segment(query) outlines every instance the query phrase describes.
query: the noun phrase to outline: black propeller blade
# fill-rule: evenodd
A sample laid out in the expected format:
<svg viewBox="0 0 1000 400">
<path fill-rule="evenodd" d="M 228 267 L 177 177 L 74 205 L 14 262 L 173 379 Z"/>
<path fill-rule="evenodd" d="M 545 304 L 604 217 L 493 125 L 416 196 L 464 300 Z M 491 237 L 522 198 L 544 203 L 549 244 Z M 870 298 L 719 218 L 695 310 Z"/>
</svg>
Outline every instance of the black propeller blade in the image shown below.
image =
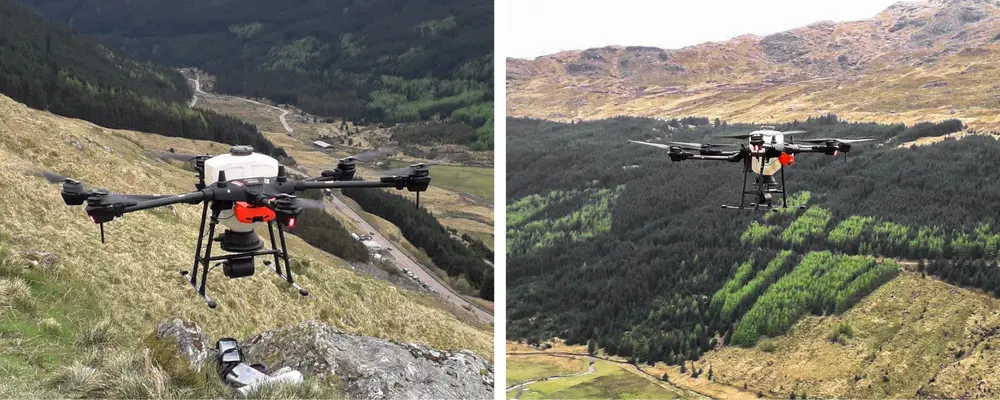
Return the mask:
<svg viewBox="0 0 1000 400">
<path fill-rule="evenodd" d="M 293 206 L 305 209 L 311 209 L 322 210 L 326 208 L 326 204 L 321 200 L 317 200 L 309 198 L 296 197 L 293 201 Z"/>
<path fill-rule="evenodd" d="M 431 162 L 414 164 L 409 166 L 387 170 L 375 171 L 380 176 L 410 176 L 417 175 L 421 170 L 433 165 L 438 165 L 442 163 L 442 161 L 429 161 Z"/>
<path fill-rule="evenodd" d="M 808 143 L 821 143 L 830 142 L 847 143 L 847 144 L 864 142 L 875 141 L 875 138 L 810 138 L 808 139 L 801 139 L 798 141 Z"/>
<path fill-rule="evenodd" d="M 737 134 L 735 135 L 729 135 L 717 136 L 721 138 L 742 139 L 749 139 L 753 134 Z M 808 131 L 802 130 L 791 130 L 793 131 L 777 132 L 783 135 L 792 135 L 804 133 Z"/>
<path fill-rule="evenodd" d="M 369 161 L 384 157 L 393 154 L 399 150 L 394 146 L 387 146 L 368 150 L 343 158 L 346 159 L 352 159 L 356 161 Z"/>
<path fill-rule="evenodd" d="M 207 155 L 197 155 L 181 153 L 176 152 L 173 148 L 168 149 L 170 150 L 164 152 L 158 151 L 148 151 L 147 153 L 153 156 L 164 159 L 170 159 L 185 162 L 193 161 L 199 157 L 207 157 Z"/>
<path fill-rule="evenodd" d="M 705 150 L 717 148 L 740 148 L 742 145 L 733 143 L 722 144 L 700 143 L 680 142 L 667 141 L 666 143 L 672 146 L 680 147 L 684 149 L 695 150 Z"/>
<path fill-rule="evenodd" d="M 75 179 L 60 175 L 51 171 L 43 170 L 33 170 L 30 175 L 41 177 L 45 179 L 50 183 L 63 183 L 65 189 L 87 196 L 95 195 L 100 196 L 108 203 L 126 203 L 164 198 L 168 196 L 162 195 L 119 194 L 109 192 L 105 189 L 96 189 L 84 186 L 83 182 Z"/>
</svg>

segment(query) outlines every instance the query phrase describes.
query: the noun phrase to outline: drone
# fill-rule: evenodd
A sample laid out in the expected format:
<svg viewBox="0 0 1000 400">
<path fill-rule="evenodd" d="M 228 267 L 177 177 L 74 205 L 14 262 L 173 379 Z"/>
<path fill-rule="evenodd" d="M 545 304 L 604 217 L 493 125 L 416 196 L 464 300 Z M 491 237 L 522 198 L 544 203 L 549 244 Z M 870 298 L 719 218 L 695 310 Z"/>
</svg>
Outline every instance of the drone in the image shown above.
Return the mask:
<svg viewBox="0 0 1000 400">
<path fill-rule="evenodd" d="M 209 271 L 221 264 L 225 276 L 231 279 L 253 276 L 255 269 L 255 257 L 273 257 L 273 265 L 269 259 L 262 262 L 304 297 L 309 292 L 294 282 L 285 239 L 285 227 L 293 229 L 303 208 L 315 208 L 314 200 L 297 198 L 294 194 L 305 190 L 353 188 L 392 188 L 419 193 L 428 189 L 431 179 L 426 164 L 416 164 L 404 169 L 398 169 L 373 181 L 355 180 L 357 156 L 339 159 L 335 169 L 323 171 L 319 177 L 297 180 L 287 175 L 285 166 L 272 157 L 255 152 L 251 146 L 233 146 L 228 154 L 188 156 L 172 152 L 163 154 L 174 159 L 194 162 L 198 180 L 193 192 L 173 195 L 137 195 L 112 193 L 105 189 L 87 188 L 79 181 L 47 172 L 42 174 L 51 182 L 63 181 L 61 195 L 66 205 L 74 206 L 86 204 L 85 210 L 91 221 L 101 225 L 101 241 L 104 242 L 104 224 L 129 213 L 177 204 L 202 204 L 200 228 L 193 264 L 190 271 L 179 271 L 183 277 L 206 302 L 209 308 L 216 308 L 217 304 L 205 291 Z M 271 248 L 267 249 L 256 230 L 266 224 Z M 219 242 L 223 255 L 213 255 L 213 242 Z M 218 224 L 224 225 L 224 231 L 216 238 Z M 275 229 L 280 245 L 276 242 Z"/>
<path fill-rule="evenodd" d="M 739 206 L 729 205 L 721 205 L 725 209 L 778 211 L 779 208 L 788 208 L 785 186 L 784 167 L 794 164 L 796 153 L 820 153 L 833 156 L 843 153 L 846 157 L 853 144 L 876 140 L 872 138 L 814 138 L 800 140 L 801 145 L 794 142 L 790 135 L 805 133 L 801 130 L 780 132 L 772 126 L 765 126 L 748 134 L 721 136 L 725 138 L 748 140 L 746 144 L 710 144 L 679 142 L 652 143 L 630 140 L 629 142 L 667 149 L 669 158 L 675 162 L 687 160 L 707 160 L 737 162 L 742 162 L 744 175 L 743 184 Z M 775 206 L 773 196 L 780 193 L 782 200 L 781 206 Z M 748 189 L 747 177 L 752 172 L 757 175 Z M 774 177 L 774 173 L 780 173 L 780 185 Z M 735 150 L 723 150 L 731 147 Z M 748 204 L 747 196 L 751 196 Z M 788 143 L 784 140 L 788 136 Z"/>
</svg>

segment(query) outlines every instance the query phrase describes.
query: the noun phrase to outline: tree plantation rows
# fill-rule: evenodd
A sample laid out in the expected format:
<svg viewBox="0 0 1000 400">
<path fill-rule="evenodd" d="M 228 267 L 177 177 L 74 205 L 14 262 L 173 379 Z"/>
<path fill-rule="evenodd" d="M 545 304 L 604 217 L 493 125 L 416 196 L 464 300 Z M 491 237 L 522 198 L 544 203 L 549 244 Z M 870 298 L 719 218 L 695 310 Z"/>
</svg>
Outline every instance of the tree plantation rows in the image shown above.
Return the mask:
<svg viewBox="0 0 1000 400">
<path fill-rule="evenodd" d="M 187 108 L 192 93 L 185 79 L 177 72 L 126 59 L 89 40 L 74 36 L 70 30 L 50 24 L 32 12 L 7 0 L 0 0 L 0 92 L 31 107 L 70 117 L 84 119 L 105 127 L 156 133 L 168 136 L 217 141 L 232 144 L 249 144 L 259 151 L 276 156 L 286 156 L 283 150 L 276 147 L 251 125 L 236 119 L 211 112 Z"/>
<path fill-rule="evenodd" d="M 522 254 L 536 248 L 540 248 L 564 241 L 580 241 L 592 238 L 596 235 L 610 230 L 610 210 L 623 188 L 621 186 L 611 189 L 589 189 L 581 191 L 553 191 L 544 196 L 534 195 L 526 197 L 507 207 L 508 230 L 507 228 L 508 252 L 515 254 Z"/>
<path fill-rule="evenodd" d="M 802 315 L 842 312 L 893 276 L 898 267 L 869 258 L 928 259 L 925 270 L 951 282 L 992 291 L 1000 284 L 1000 273 L 990 261 L 997 257 L 1000 192 L 1000 143 L 988 136 L 967 136 L 960 140 L 948 139 L 934 145 L 897 148 L 898 144 L 924 136 L 948 134 L 964 127 L 959 120 L 913 126 L 845 122 L 831 114 L 809 119 L 776 126 L 780 130 L 803 129 L 809 132 L 795 138 L 836 137 L 876 137 L 876 143 L 854 145 L 849 158 L 802 154 L 786 172 L 787 188 L 794 203 L 809 207 L 764 214 L 720 209 L 719 204 L 738 202 L 742 173 L 739 163 L 693 161 L 670 162 L 664 150 L 629 144 L 627 140 L 737 143 L 717 136 L 750 132 L 759 126 L 719 122 L 678 128 L 663 120 L 625 117 L 571 124 L 525 119 L 508 119 L 508 205 L 522 203 L 517 210 L 533 210 L 553 193 L 622 188 L 608 211 L 609 229 L 589 239 L 556 241 L 538 249 L 527 245 L 522 253 L 508 252 L 508 336 L 514 339 L 564 338 L 574 344 L 592 340 L 607 351 L 639 361 L 678 361 L 696 358 L 719 342 L 750 344 L 760 335 L 782 333 Z M 570 214 L 581 206 L 570 202 L 567 208 L 534 213 L 508 213 L 508 226 L 524 226 Z M 803 278 L 809 273 L 822 274 L 815 282 Z"/>
<path fill-rule="evenodd" d="M 493 2 L 484 0 L 462 1 L 398 0 L 307 0 L 282 4 L 264 0 L 178 1 L 82 0 L 17 0 L 51 20 L 96 37 L 109 46 L 139 58 L 177 67 L 195 66 L 216 76 L 216 91 L 248 97 L 265 97 L 279 103 L 293 104 L 312 114 L 349 119 L 358 123 L 393 123 L 445 119 L 466 124 L 470 146 L 492 148 L 493 50 Z"/>
<path fill-rule="evenodd" d="M 806 254 L 792 272 L 778 279 L 753 305 L 737 324 L 730 343 L 745 346 L 752 346 L 761 335 L 772 336 L 784 333 L 805 314 L 823 315 L 842 312 L 879 286 L 897 275 L 898 267 L 894 262 L 878 263 L 872 257 L 837 255 L 825 251 Z M 721 298 L 727 301 L 729 296 L 724 294 Z M 737 302 L 746 298 L 738 298 Z"/>
<path fill-rule="evenodd" d="M 378 216 L 396 225 L 408 241 L 425 252 L 435 265 L 445 271 L 449 276 L 462 278 L 468 281 L 478 293 L 480 297 L 489 300 L 493 300 L 493 268 L 485 262 L 481 256 L 484 246 L 469 246 L 452 237 L 451 233 L 444 227 L 424 208 L 417 209 L 412 198 L 405 198 L 385 190 L 342 189 L 343 194 L 358 202 L 365 211 Z M 470 237 L 464 240 L 475 240 Z"/>
</svg>

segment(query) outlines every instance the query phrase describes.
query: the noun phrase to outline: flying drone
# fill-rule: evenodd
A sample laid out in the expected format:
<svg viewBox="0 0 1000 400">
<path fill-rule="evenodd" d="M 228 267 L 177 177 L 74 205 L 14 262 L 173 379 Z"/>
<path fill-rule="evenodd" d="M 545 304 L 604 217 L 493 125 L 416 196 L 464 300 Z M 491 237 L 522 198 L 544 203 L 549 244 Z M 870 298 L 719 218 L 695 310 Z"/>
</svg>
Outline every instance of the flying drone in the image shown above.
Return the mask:
<svg viewBox="0 0 1000 400">
<path fill-rule="evenodd" d="M 742 162 L 744 175 L 740 206 L 722 205 L 724 209 L 751 210 L 775 210 L 788 207 L 785 186 L 784 167 L 794 165 L 795 155 L 799 153 L 819 153 L 836 156 L 842 152 L 846 156 L 854 143 L 868 142 L 876 139 L 870 138 L 813 138 L 800 140 L 801 145 L 794 142 L 791 135 L 806 133 L 801 130 L 780 132 L 770 125 L 747 134 L 720 136 L 724 138 L 748 140 L 748 144 L 710 144 L 678 142 L 653 143 L 629 140 L 631 142 L 666 149 L 671 160 L 677 162 L 687 160 L 707 160 L 737 162 Z M 781 195 L 782 203 L 780 207 L 773 206 L 773 197 L 776 193 Z M 748 189 L 747 177 L 752 171 L 756 176 Z M 780 172 L 780 185 L 773 175 Z M 747 203 L 747 196 L 752 196 L 751 201 Z M 785 143 L 785 136 L 789 136 L 789 140 Z M 733 148 L 736 150 L 723 150 L 727 148 Z"/>
<path fill-rule="evenodd" d="M 107 190 L 87 188 L 79 181 L 49 173 L 42 174 L 52 182 L 63 181 L 61 195 L 67 205 L 76 206 L 86 204 L 86 213 L 94 223 L 100 224 L 102 244 L 104 240 L 104 224 L 128 213 L 176 204 L 203 204 L 198 240 L 192 269 L 179 272 L 212 309 L 218 305 L 205 291 L 209 270 L 221 264 L 225 276 L 231 279 L 252 276 L 255 271 L 254 258 L 272 256 L 274 261 L 265 260 L 264 264 L 305 297 L 309 292 L 294 282 L 285 239 L 285 228 L 293 228 L 302 209 L 316 207 L 307 199 L 300 199 L 293 195 L 303 190 L 350 188 L 397 188 L 419 193 L 428 189 L 431 180 L 426 164 L 418 164 L 383 175 L 376 181 L 355 180 L 357 156 L 340 159 L 335 169 L 323 171 L 319 177 L 296 180 L 287 175 L 286 168 L 273 158 L 253 151 L 250 146 L 233 146 L 228 154 L 188 156 L 171 152 L 165 155 L 175 159 L 194 162 L 198 180 L 194 192 L 172 195 L 139 195 L 111 193 Z M 265 249 L 265 244 L 254 230 L 265 225 L 269 234 L 270 249 Z M 225 254 L 213 256 L 213 242 L 217 242 Z M 216 228 L 220 223 L 225 227 L 223 233 L 216 237 Z M 209 232 L 205 236 L 206 220 Z M 280 246 L 275 237 L 275 229 Z"/>
</svg>

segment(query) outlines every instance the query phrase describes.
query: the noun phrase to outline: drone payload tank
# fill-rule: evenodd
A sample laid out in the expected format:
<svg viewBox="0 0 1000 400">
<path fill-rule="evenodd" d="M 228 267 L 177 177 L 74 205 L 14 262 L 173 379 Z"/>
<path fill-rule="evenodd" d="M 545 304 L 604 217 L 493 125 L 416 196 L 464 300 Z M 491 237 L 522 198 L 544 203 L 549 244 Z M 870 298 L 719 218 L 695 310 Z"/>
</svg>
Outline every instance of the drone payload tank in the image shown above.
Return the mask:
<svg viewBox="0 0 1000 400">
<path fill-rule="evenodd" d="M 224 172 L 225 180 L 233 180 L 266 177 L 273 177 L 278 175 L 279 163 L 276 159 L 263 154 L 253 152 L 253 148 L 248 146 L 235 146 L 230 149 L 230 153 L 220 155 L 207 159 L 204 163 L 205 183 L 210 186 L 218 181 L 219 172 Z M 250 251 L 257 250 L 263 247 L 263 243 L 254 231 L 266 222 L 274 217 L 274 212 L 265 207 L 256 207 L 240 203 L 236 203 L 232 209 L 221 210 L 218 219 L 228 230 L 222 234 L 221 243 L 223 249 L 231 251 Z M 257 222 L 244 222 L 239 219 L 248 221 L 257 220 Z"/>
</svg>

